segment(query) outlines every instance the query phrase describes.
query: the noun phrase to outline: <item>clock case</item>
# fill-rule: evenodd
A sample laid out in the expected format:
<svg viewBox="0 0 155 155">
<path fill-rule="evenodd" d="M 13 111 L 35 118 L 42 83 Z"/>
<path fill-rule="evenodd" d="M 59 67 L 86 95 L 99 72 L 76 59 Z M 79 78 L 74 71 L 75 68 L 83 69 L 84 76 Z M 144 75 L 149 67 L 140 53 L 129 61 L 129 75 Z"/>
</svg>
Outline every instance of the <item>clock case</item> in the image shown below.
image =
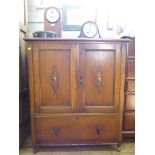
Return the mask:
<svg viewBox="0 0 155 155">
<path fill-rule="evenodd" d="M 81 26 L 81 30 L 80 33 L 79 38 L 101 38 L 101 35 L 100 35 L 98 26 L 95 22 L 91 21 L 87 21 Z M 89 23 L 94 24 L 97 30 L 95 35 L 91 37 L 89 37 L 85 35 L 83 30 L 84 30 L 85 25 Z"/>
<path fill-rule="evenodd" d="M 50 31 L 56 33 L 56 37 L 59 38 L 62 36 L 62 20 L 61 13 L 59 9 L 55 7 L 50 7 L 46 8 L 46 9 L 44 13 L 44 31 Z M 56 9 L 59 13 L 59 19 L 55 22 L 49 22 L 46 17 L 46 14 L 49 9 L 52 9 L 50 8 Z"/>
</svg>

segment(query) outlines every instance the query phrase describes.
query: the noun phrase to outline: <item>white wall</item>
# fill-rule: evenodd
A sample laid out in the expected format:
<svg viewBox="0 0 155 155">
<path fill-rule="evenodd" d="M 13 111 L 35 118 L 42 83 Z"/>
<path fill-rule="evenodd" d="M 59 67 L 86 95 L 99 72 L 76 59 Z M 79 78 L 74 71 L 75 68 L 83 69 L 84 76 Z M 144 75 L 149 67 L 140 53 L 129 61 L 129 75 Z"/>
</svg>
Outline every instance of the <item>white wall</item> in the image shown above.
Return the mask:
<svg viewBox="0 0 155 155">
<path fill-rule="evenodd" d="M 29 0 L 28 7 L 29 12 L 28 21 L 28 35 L 30 35 L 31 36 L 33 32 L 37 31 L 44 30 L 44 11 L 46 7 L 53 6 L 58 7 L 61 11 L 63 4 L 80 4 L 84 6 L 89 8 L 93 7 L 97 8 L 97 21 L 96 21 L 99 27 L 100 33 L 102 37 L 117 38 L 121 37 L 123 35 L 129 35 L 133 36 L 135 32 L 134 27 L 134 21 L 133 16 L 134 18 L 134 12 L 132 7 L 133 5 L 131 2 L 129 3 L 123 1 L 115 0 L 104 0 L 98 1 L 100 0 L 89 1 L 90 2 L 88 5 L 88 1 L 83 0 L 33 0 Z M 62 31 L 62 37 L 76 37 L 79 35 L 79 31 Z M 122 34 L 117 34 L 118 26 L 122 26 L 124 30 Z M 110 26 L 108 27 L 113 27 L 113 30 L 107 30 L 107 22 L 109 21 L 108 25 Z"/>
</svg>

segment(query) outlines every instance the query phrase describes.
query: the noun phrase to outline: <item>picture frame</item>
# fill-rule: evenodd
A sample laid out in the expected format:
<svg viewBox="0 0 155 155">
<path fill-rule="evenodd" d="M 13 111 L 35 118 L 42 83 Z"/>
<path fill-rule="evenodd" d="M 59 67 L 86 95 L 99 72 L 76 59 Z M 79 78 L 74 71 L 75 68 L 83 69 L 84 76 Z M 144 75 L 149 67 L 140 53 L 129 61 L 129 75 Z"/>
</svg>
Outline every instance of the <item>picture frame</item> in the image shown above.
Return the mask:
<svg viewBox="0 0 155 155">
<path fill-rule="evenodd" d="M 92 9 L 93 8 L 86 8 L 79 6 L 64 5 L 62 9 L 62 13 L 63 25 L 63 31 L 80 31 L 82 26 L 84 22 L 89 21 L 94 21 L 95 23 L 96 19 L 96 8 Z"/>
</svg>

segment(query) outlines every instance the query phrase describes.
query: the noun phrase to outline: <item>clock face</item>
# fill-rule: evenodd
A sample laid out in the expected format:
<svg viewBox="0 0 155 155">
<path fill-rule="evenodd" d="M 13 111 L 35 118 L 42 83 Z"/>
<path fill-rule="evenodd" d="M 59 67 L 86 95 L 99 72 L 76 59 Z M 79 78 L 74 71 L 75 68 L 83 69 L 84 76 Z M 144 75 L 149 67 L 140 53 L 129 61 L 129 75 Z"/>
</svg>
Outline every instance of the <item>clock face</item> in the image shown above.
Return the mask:
<svg viewBox="0 0 155 155">
<path fill-rule="evenodd" d="M 91 38 L 95 37 L 98 31 L 98 29 L 96 23 L 91 21 L 86 22 L 83 26 L 83 33 L 86 37 Z"/>
<path fill-rule="evenodd" d="M 53 23 L 57 22 L 60 16 L 60 13 L 58 9 L 53 7 L 49 8 L 46 12 L 46 18 L 49 22 Z"/>
</svg>

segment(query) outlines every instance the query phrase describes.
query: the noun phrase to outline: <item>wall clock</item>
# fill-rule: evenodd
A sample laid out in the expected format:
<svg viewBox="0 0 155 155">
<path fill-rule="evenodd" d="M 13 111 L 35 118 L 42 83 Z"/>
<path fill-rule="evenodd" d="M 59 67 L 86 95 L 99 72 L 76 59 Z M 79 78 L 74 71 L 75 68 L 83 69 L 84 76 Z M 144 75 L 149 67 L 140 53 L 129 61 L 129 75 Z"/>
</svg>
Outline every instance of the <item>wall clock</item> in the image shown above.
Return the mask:
<svg viewBox="0 0 155 155">
<path fill-rule="evenodd" d="M 98 27 L 96 23 L 92 21 L 88 21 L 84 23 L 81 28 L 80 36 L 78 37 L 87 38 L 98 38 L 102 37 L 100 36 Z"/>
<path fill-rule="evenodd" d="M 50 7 L 46 9 L 44 13 L 44 30 L 46 31 L 50 31 L 55 32 L 57 37 L 61 37 L 62 26 L 61 15 L 60 10 L 58 8 L 54 7 Z"/>
</svg>

